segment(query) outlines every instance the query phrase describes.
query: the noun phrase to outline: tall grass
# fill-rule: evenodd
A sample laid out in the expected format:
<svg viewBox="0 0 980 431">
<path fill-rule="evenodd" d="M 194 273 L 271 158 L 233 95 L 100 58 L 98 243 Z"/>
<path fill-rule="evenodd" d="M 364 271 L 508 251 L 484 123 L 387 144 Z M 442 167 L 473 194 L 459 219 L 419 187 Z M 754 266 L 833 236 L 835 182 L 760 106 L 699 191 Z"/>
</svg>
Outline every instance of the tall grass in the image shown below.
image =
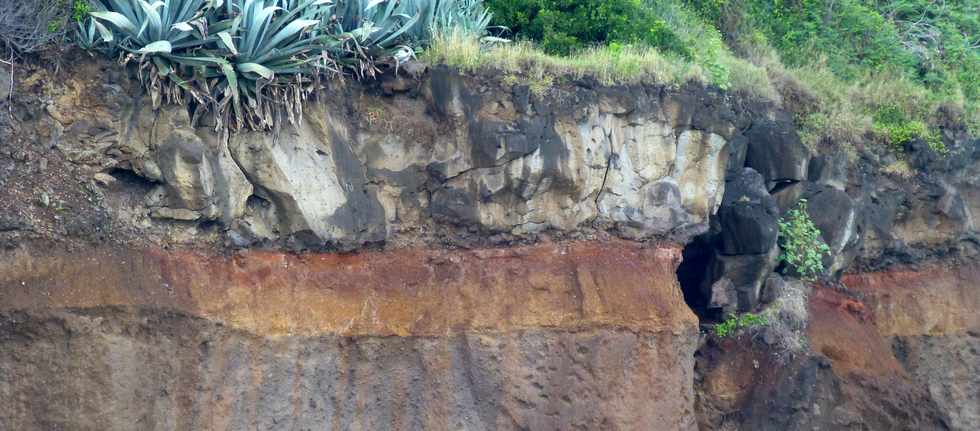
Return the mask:
<svg viewBox="0 0 980 431">
<path fill-rule="evenodd" d="M 677 86 L 689 82 L 708 84 L 712 83 L 710 76 L 702 66 L 678 56 L 665 54 L 652 47 L 629 45 L 596 46 L 568 56 L 558 56 L 547 54 L 532 43 L 524 41 L 488 44 L 461 32 L 449 32 L 436 35 L 429 46 L 419 57 L 427 63 L 448 65 L 468 72 L 483 71 L 495 72 L 537 86 L 539 90 L 561 78 L 579 79 L 591 76 L 604 85 L 655 83 Z M 750 95 L 770 99 L 777 97 L 775 90 L 768 81 L 765 70 L 748 62 L 729 55 L 722 60 L 730 72 L 730 90 L 742 91 Z"/>
</svg>

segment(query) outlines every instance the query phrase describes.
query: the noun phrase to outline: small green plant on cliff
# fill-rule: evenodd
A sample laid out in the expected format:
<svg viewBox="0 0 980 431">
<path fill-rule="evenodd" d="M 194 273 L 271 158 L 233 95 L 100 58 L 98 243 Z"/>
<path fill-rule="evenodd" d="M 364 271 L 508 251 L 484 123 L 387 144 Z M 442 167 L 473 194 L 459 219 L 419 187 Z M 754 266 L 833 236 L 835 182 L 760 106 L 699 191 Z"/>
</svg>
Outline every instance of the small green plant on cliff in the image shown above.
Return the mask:
<svg viewBox="0 0 980 431">
<path fill-rule="evenodd" d="M 829 247 L 821 240 L 821 232 L 813 222 L 808 213 L 806 199 L 801 199 L 797 207 L 789 211 L 779 223 L 779 241 L 781 249 L 780 260 L 788 264 L 790 268 L 796 271 L 803 279 L 813 280 L 824 271 L 822 260 L 823 255 L 830 253 Z"/>
<path fill-rule="evenodd" d="M 904 152 L 906 144 L 916 139 L 921 139 L 935 152 L 944 156 L 949 152 L 943 143 L 940 135 L 928 127 L 923 121 L 911 120 L 896 106 L 889 105 L 880 109 L 874 116 L 874 131 L 885 138 L 893 150 L 900 153 Z"/>
<path fill-rule="evenodd" d="M 720 338 L 726 338 L 735 335 L 739 330 L 744 329 L 766 326 L 770 323 L 769 317 L 764 313 L 746 313 L 739 315 L 730 314 L 727 319 L 722 322 L 715 325 L 713 329 L 716 336 Z"/>
</svg>

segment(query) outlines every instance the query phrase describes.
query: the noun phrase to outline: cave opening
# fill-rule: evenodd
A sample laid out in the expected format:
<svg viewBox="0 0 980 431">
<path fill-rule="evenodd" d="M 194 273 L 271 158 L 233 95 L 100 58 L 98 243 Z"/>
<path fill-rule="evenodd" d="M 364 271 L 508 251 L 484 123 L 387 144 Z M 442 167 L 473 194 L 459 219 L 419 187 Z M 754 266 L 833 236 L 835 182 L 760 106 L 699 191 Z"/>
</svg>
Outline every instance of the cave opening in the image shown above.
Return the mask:
<svg viewBox="0 0 980 431">
<path fill-rule="evenodd" d="M 703 287 L 711 272 L 709 267 L 714 247 L 712 235 L 705 234 L 696 237 L 686 245 L 682 252 L 683 260 L 676 270 L 676 275 L 682 291 L 685 301 L 702 323 L 709 321 L 717 321 L 720 317 L 720 310 L 709 308 L 709 299 L 708 294 Z"/>
</svg>

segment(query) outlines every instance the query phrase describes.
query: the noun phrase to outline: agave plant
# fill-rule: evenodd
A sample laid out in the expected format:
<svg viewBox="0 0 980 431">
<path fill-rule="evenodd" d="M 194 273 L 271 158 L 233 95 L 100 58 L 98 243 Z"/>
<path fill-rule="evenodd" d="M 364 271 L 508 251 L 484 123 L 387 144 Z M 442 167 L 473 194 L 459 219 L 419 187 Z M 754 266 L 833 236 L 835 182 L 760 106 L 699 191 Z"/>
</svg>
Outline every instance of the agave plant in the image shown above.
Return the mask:
<svg viewBox="0 0 980 431">
<path fill-rule="evenodd" d="M 408 35 L 415 41 L 423 44 L 431 41 L 434 34 L 444 32 L 450 29 L 479 38 L 485 34 L 492 16 L 489 10 L 483 7 L 482 0 L 403 0 L 405 10 L 410 13 L 418 13 L 420 17 L 419 25 L 415 26 Z"/>
<path fill-rule="evenodd" d="M 81 48 L 87 50 L 95 50 L 102 41 L 101 38 L 101 34 L 109 31 L 105 28 L 99 29 L 99 27 L 103 25 L 90 17 L 76 23 L 77 27 L 75 30 L 75 43 Z"/>
<path fill-rule="evenodd" d="M 332 32 L 342 41 L 343 53 L 343 64 L 354 71 L 360 77 L 375 76 L 378 71 L 377 65 L 384 59 L 393 60 L 395 66 L 414 56 L 414 51 L 407 42 L 408 32 L 417 26 L 421 17 L 420 11 L 414 7 L 411 0 L 402 1 L 396 0 L 347 0 L 339 9 L 342 13 Z"/>
<path fill-rule="evenodd" d="M 301 112 L 302 101 L 309 92 L 306 84 L 315 80 L 326 66 L 329 59 L 324 53 L 339 43 L 334 37 L 320 30 L 320 23 L 331 16 L 333 6 L 329 0 L 239 0 L 232 6 L 239 9 L 233 13 L 228 30 L 218 33 L 223 57 L 228 58 L 237 77 L 218 83 L 215 88 L 230 95 L 236 121 L 240 124 L 245 120 L 261 127 L 270 127 L 274 122 L 273 113 L 284 111 L 294 120 L 293 114 Z M 286 107 L 278 111 L 275 106 Z M 221 75 L 229 76 L 224 70 Z M 242 101 L 248 109 L 243 109 Z"/>
<path fill-rule="evenodd" d="M 465 35 L 480 38 L 485 36 L 493 14 L 487 9 L 483 7 L 481 0 L 437 0 L 431 20 L 423 29 L 428 32 L 426 40 L 430 40 L 432 33 L 452 31 L 458 31 Z"/>
<path fill-rule="evenodd" d="M 483 34 L 490 16 L 478 0 L 91 0 L 91 18 L 77 30 L 79 45 L 91 49 L 101 41 L 126 53 L 123 60 L 137 62 L 141 79 L 151 95 L 155 106 L 162 101 L 181 103 L 192 98 L 196 103 L 195 120 L 207 112 L 216 117 L 216 126 L 248 127 L 255 129 L 273 129 L 284 113 L 291 122 L 300 114 L 303 101 L 318 89 L 320 76 L 351 71 L 359 77 L 373 76 L 382 62 L 394 62 L 395 66 L 414 54 L 411 46 L 429 38 L 434 30 L 443 26 L 460 27 Z"/>
<path fill-rule="evenodd" d="M 119 48 L 133 53 L 144 54 L 166 54 L 177 50 L 200 46 L 206 43 L 206 20 L 204 16 L 207 8 L 214 7 L 221 0 L 157 0 L 150 3 L 145 0 L 94 0 L 96 11 L 90 13 L 91 16 L 110 25 L 116 31 L 110 31 L 104 26 L 97 27 L 102 33 L 104 42 L 113 42 L 117 31 L 123 38 L 116 44 Z"/>
</svg>

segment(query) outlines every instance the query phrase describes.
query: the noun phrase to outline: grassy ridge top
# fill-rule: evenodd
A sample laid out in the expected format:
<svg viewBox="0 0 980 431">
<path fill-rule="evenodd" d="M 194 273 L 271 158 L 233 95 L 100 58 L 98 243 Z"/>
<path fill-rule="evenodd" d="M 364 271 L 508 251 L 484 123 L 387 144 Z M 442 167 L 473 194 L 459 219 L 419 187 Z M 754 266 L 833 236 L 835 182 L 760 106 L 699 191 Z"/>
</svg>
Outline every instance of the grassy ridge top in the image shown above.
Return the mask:
<svg viewBox="0 0 980 431">
<path fill-rule="evenodd" d="M 450 64 L 467 70 L 486 68 L 502 72 L 506 79 L 526 83 L 539 92 L 545 91 L 561 76 L 593 75 L 605 84 L 649 82 L 674 83 L 695 80 L 727 90 L 778 101 L 795 114 L 805 140 L 813 146 L 828 141 L 849 145 L 872 138 L 898 150 L 911 141 L 919 138 L 941 153 L 945 151 L 939 138 L 940 112 L 952 113 L 977 136 L 980 129 L 980 0 L 937 1 L 923 0 L 806 0 L 784 1 L 758 0 L 619 0 L 596 2 L 585 0 L 485 0 L 485 5 L 493 12 L 496 31 L 516 42 L 488 44 L 462 33 L 441 34 L 421 56 L 429 62 Z"/>
</svg>

